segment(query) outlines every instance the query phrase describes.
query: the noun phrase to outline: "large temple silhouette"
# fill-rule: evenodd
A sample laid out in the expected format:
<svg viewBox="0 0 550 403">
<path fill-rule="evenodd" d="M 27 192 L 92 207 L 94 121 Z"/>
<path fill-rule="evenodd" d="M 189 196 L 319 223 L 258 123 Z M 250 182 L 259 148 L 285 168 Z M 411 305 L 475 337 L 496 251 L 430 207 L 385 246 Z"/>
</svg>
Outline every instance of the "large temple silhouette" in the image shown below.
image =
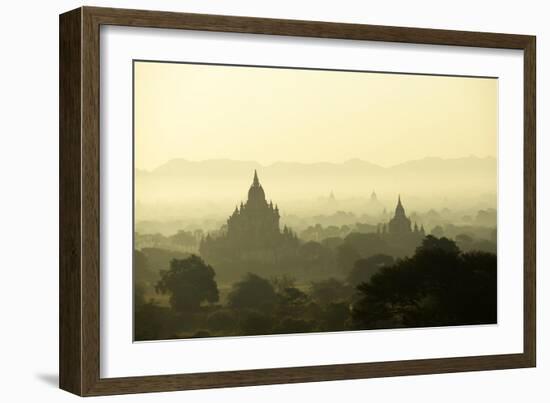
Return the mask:
<svg viewBox="0 0 550 403">
<path fill-rule="evenodd" d="M 236 207 L 233 213 L 227 221 L 227 238 L 243 241 L 241 243 L 252 246 L 271 246 L 276 243 L 281 234 L 279 225 L 280 215 L 277 205 L 274 206 L 272 202 L 267 202 L 263 188 L 259 181 L 256 170 L 254 174 L 253 182 L 248 192 L 248 199 L 246 203 Z"/>
<path fill-rule="evenodd" d="M 256 171 L 254 171 L 253 182 L 249 189 L 246 203 L 241 202 L 235 209 L 225 225 L 217 236 L 208 235 L 202 241 L 200 247 L 200 253 L 207 261 L 218 264 L 228 259 L 239 259 L 268 262 L 274 262 L 283 255 L 287 255 L 297 248 L 299 242 L 295 233 L 285 225 L 281 231 L 280 224 L 280 215 L 278 207 L 271 201 L 267 201 L 265 192 L 260 182 Z"/>
</svg>

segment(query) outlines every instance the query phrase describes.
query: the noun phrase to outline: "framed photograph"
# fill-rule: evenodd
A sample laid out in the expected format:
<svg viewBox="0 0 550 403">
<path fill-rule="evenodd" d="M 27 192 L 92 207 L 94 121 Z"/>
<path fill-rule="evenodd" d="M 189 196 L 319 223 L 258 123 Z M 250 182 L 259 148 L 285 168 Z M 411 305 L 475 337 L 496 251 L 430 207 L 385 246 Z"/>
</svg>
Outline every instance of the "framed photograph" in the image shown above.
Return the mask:
<svg viewBox="0 0 550 403">
<path fill-rule="evenodd" d="M 532 367 L 536 363 L 535 300 L 535 36 L 84 7 L 60 15 L 60 388 L 84 396 Z"/>
</svg>

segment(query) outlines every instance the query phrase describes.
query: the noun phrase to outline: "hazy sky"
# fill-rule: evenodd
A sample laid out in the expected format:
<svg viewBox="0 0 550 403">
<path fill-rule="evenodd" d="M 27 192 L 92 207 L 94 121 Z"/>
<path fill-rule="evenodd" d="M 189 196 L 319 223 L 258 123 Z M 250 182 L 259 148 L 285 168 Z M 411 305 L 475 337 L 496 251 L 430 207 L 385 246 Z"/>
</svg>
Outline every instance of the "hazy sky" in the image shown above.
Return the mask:
<svg viewBox="0 0 550 403">
<path fill-rule="evenodd" d="M 174 158 L 201 160 L 223 158 L 254 161 L 267 165 L 277 161 L 318 162 L 342 162 L 355 157 L 385 166 L 430 156 L 452 158 L 473 155 L 481 157 L 497 155 L 497 102 L 498 80 L 487 79 L 284 69 L 135 62 L 135 153 L 136 169 L 152 169 Z"/>
</svg>

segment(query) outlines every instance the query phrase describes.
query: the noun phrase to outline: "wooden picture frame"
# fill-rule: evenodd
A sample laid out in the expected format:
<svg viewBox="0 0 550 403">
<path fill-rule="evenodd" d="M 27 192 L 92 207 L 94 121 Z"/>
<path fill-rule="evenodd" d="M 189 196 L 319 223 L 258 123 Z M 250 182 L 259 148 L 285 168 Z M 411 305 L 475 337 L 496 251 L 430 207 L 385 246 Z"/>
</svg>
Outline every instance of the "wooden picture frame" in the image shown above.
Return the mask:
<svg viewBox="0 0 550 403">
<path fill-rule="evenodd" d="M 536 252 L 536 188 L 535 157 L 536 48 L 535 36 L 320 22 L 102 8 L 82 7 L 60 15 L 60 327 L 60 388 L 78 395 L 86 396 L 287 383 L 319 381 L 533 367 L 536 362 L 535 260 Z M 99 31 L 101 25 L 112 25 L 326 38 L 523 50 L 524 54 L 524 267 L 524 304 L 523 353 L 513 354 L 350 364 L 247 370 L 220 372 L 113 378 L 100 378 L 99 252 L 100 238 L 99 103 L 100 46 Z"/>
</svg>

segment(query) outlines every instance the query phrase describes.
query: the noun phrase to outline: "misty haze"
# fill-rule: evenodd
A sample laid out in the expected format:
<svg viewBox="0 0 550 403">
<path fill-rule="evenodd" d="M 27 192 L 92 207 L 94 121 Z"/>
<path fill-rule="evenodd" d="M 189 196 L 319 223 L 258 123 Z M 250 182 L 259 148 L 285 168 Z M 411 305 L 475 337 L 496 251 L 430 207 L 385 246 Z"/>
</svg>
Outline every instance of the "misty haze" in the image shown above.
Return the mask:
<svg viewBox="0 0 550 403">
<path fill-rule="evenodd" d="M 392 74 L 296 70 L 227 66 L 135 62 L 134 279 L 134 337 L 136 341 L 199 337 L 235 336 L 485 324 L 496 324 L 497 232 L 496 79 L 451 77 L 411 76 Z"/>
</svg>

